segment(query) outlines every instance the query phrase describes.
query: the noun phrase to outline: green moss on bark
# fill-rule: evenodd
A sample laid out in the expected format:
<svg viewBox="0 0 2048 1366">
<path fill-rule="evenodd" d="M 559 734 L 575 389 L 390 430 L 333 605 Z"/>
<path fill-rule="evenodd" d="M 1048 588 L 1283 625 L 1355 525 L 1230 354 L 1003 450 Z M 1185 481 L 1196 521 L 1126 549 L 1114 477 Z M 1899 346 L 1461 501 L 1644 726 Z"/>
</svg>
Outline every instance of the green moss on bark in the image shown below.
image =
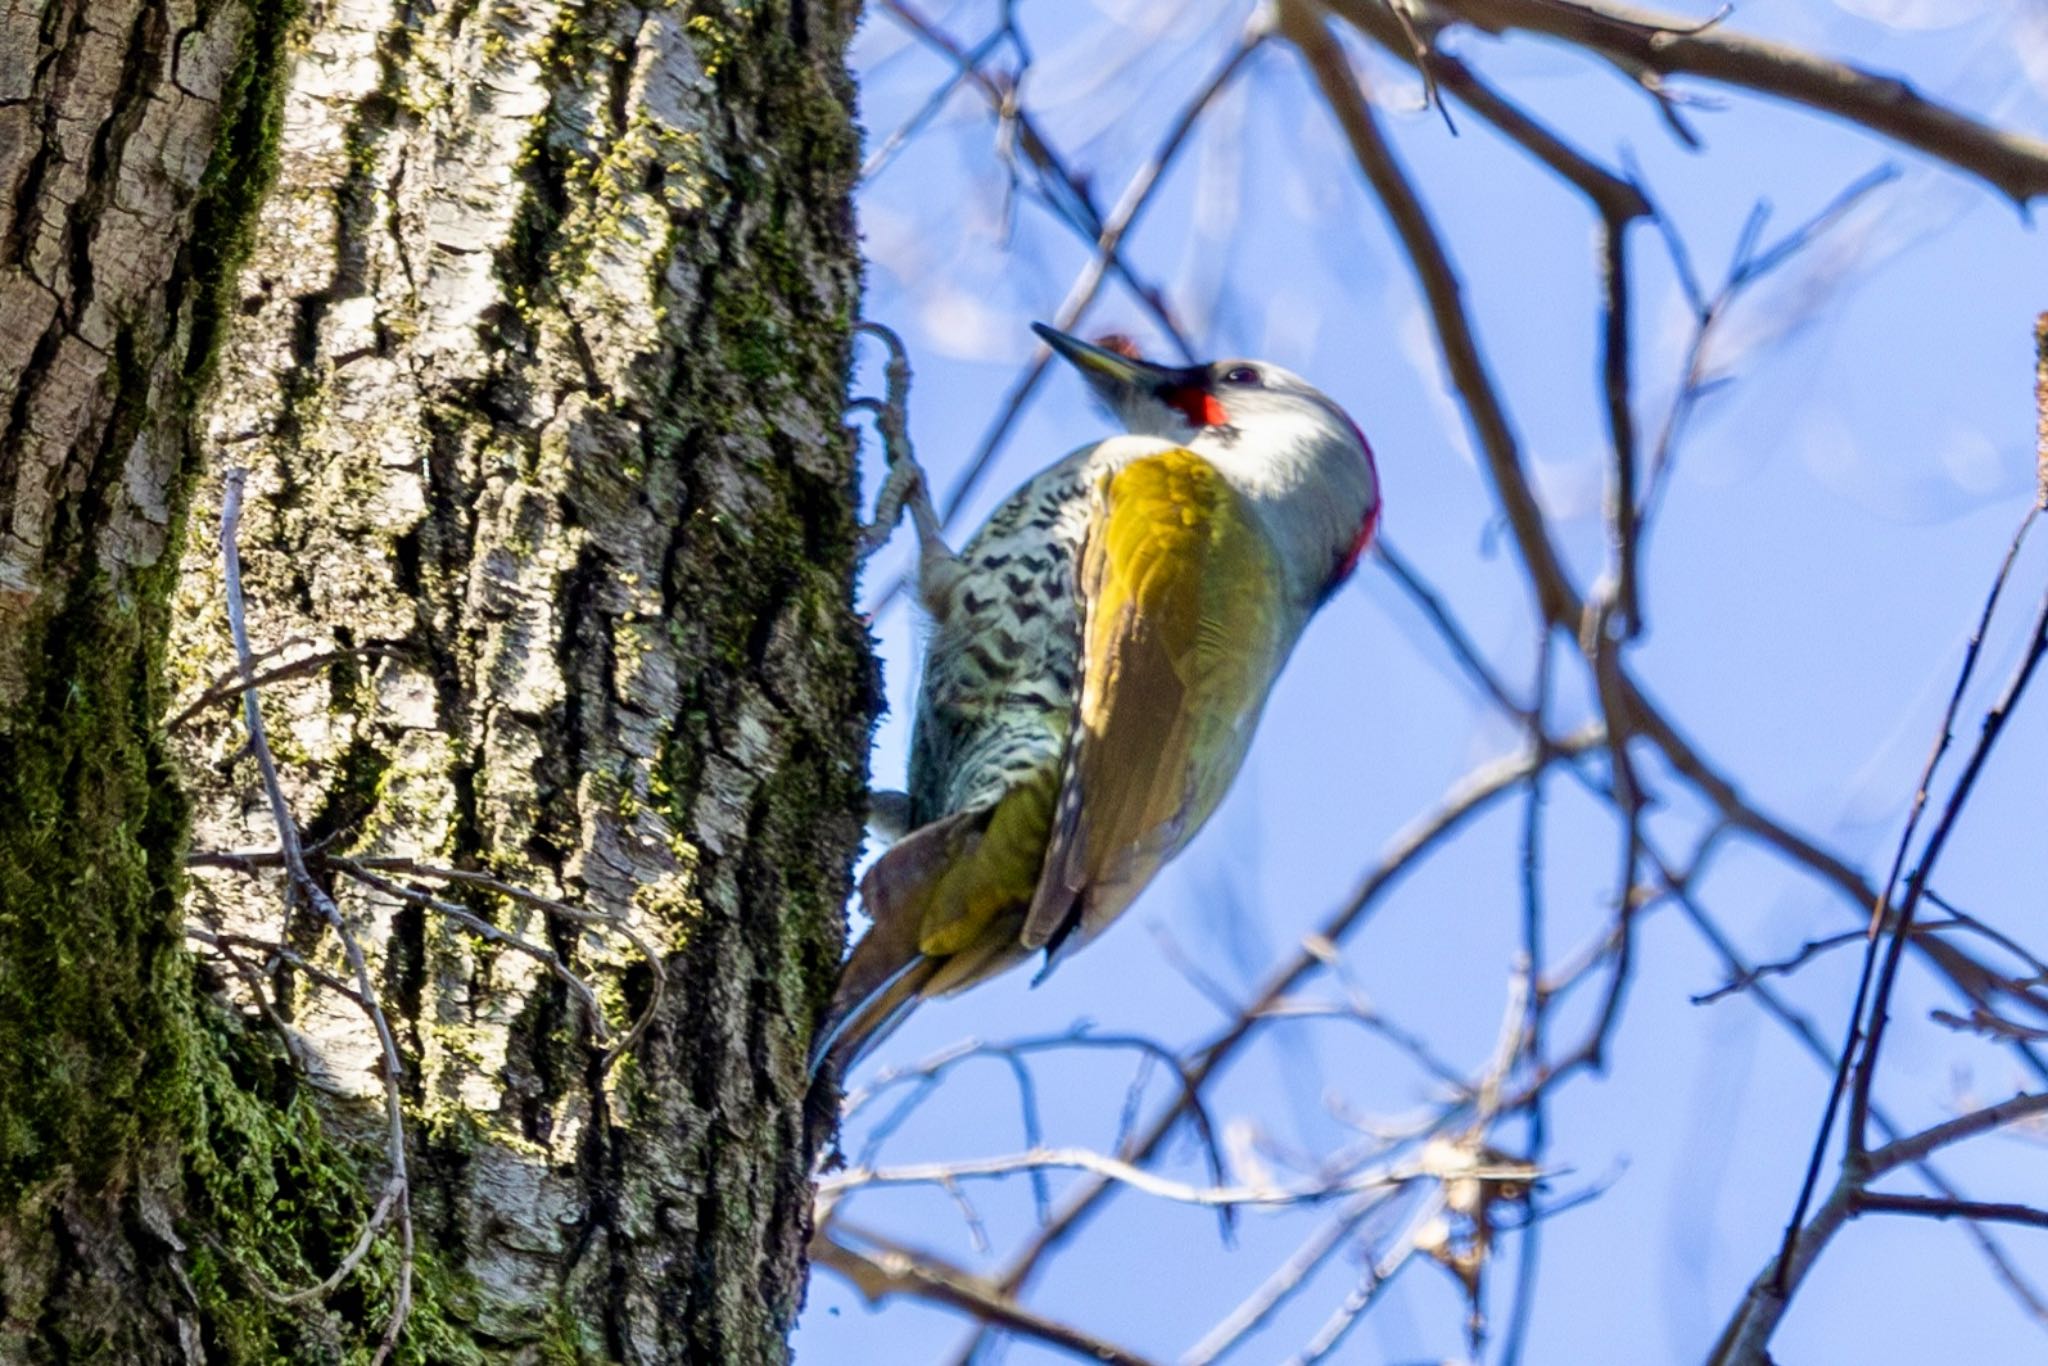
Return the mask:
<svg viewBox="0 0 2048 1366">
<path fill-rule="evenodd" d="M 140 602 L 121 602 L 94 575 L 44 630 L 38 675 L 8 734 L 0 735 L 0 1123 L 0 1177 L 15 1195 L 65 1177 L 90 1187 L 131 1181 L 145 1148 L 172 1129 L 179 1106 L 184 984 L 176 928 L 185 814 L 155 732 L 162 706 L 157 659 L 164 627 L 160 586 L 144 583 Z"/>
<path fill-rule="evenodd" d="M 147 412 L 149 370 L 163 362 L 128 328 L 116 346 L 114 414 L 87 487 L 67 508 L 47 560 L 81 566 L 53 614 L 30 627 L 34 668 L 22 701 L 0 732 L 0 1022 L 0 1175 L 15 1192 L 65 1176 L 88 1187 L 124 1185 L 164 1144 L 190 1106 L 181 1074 L 189 1050 L 186 963 L 178 948 L 186 813 L 162 745 L 163 653 L 178 537 L 153 566 L 99 565 L 95 532 L 105 519 L 123 458 L 146 424 L 172 432 L 181 416 Z M 200 381 L 213 350 L 221 292 L 248 248 L 248 224 L 273 166 L 285 43 L 297 0 L 257 0 L 246 49 L 226 86 L 219 137 L 196 205 L 193 243 L 180 267 L 195 300 L 185 376 Z M 172 483 L 174 524 L 181 524 L 193 462 L 189 447 Z"/>
<path fill-rule="evenodd" d="M 664 753 L 661 791 L 671 822 L 688 831 L 706 788 L 705 756 L 733 752 L 732 729 L 764 688 L 777 731 L 777 760 L 748 798 L 746 847 L 724 874 L 739 903 L 712 907 L 679 967 L 686 1000 L 716 997 L 709 980 L 734 961 L 754 964 L 756 1010 L 795 1029 L 727 1043 L 764 1067 L 762 1105 L 738 1112 L 710 1093 L 699 1101 L 719 1117 L 692 1158 L 707 1192 L 696 1211 L 699 1265 L 724 1272 L 691 1279 L 692 1352 L 703 1359 L 777 1361 L 802 1293 L 797 1275 L 733 1275 L 737 1267 L 799 1263 L 808 1206 L 809 1131 L 782 1106 L 801 1106 L 808 1029 L 835 976 L 844 933 L 843 910 L 865 802 L 867 729 L 879 703 L 874 665 L 852 608 L 854 452 L 836 417 L 845 395 L 858 282 L 819 274 L 836 240 L 852 241 L 845 205 L 857 155 L 845 86 L 791 38 L 802 24 L 779 4 L 700 14 L 690 27 L 719 103 L 771 139 L 775 160 L 734 160 L 724 181 L 706 190 L 703 210 L 671 221 L 671 255 L 718 264 L 704 273 L 692 310 L 665 321 L 678 354 L 714 358 L 667 374 L 645 429 L 644 465 L 679 467 L 687 495 L 665 592 L 685 655 L 698 663 Z M 822 432 L 787 423 L 790 411 L 828 415 Z M 706 886 L 720 883 L 719 860 L 706 856 Z M 724 492 L 738 479 L 748 491 L 740 501 Z M 777 686 L 800 677 L 801 693 Z"/>
<path fill-rule="evenodd" d="M 209 1003 L 195 1012 L 200 1041 L 189 1082 L 197 1104 L 188 1138 L 185 1189 L 188 1225 L 200 1233 L 187 1263 L 209 1359 L 233 1362 L 362 1363 L 372 1358 L 391 1304 L 400 1263 L 396 1242 L 388 1233 L 372 1249 L 357 1272 L 326 1299 L 297 1306 L 278 1305 L 271 1296 L 320 1282 L 346 1256 L 375 1204 L 382 1149 L 369 1140 L 346 1146 L 332 1138 L 295 1067 L 272 1035 L 246 1028 L 238 1017 Z M 414 1308 L 394 1360 L 438 1366 L 470 1366 L 485 1361 L 466 1326 L 475 1314 L 469 1282 L 423 1246 L 415 1258 Z M 381 1116 L 365 1115 L 365 1130 L 376 1133 Z"/>
<path fill-rule="evenodd" d="M 556 291 L 586 268 L 602 219 L 564 229 L 569 203 L 651 154 L 663 204 L 669 259 L 702 287 L 677 291 L 657 272 L 658 352 L 604 408 L 647 434 L 612 470 L 570 469 L 563 498 L 602 509 L 621 476 L 677 513 L 660 610 L 687 669 L 652 792 L 682 841 L 695 838 L 704 754 L 720 752 L 743 717 L 773 735 L 751 778 L 744 833 L 715 858 L 685 844 L 657 906 L 674 920 L 675 999 L 701 994 L 727 963 L 746 964 L 744 990 L 700 1039 L 660 1030 L 668 1055 L 629 1059 L 612 1077 L 622 1123 L 594 1120 L 583 1161 L 595 1169 L 593 1225 L 610 1220 L 612 1285 L 532 1308 L 532 1341 L 491 1339 L 476 1287 L 424 1245 L 401 1360 L 463 1363 L 506 1352 L 567 1363 L 613 1355 L 627 1319 L 705 1360 L 776 1360 L 795 1308 L 807 1191 L 802 1034 L 832 980 L 865 783 L 861 764 L 875 683 L 851 600 L 853 454 L 839 425 L 853 311 L 851 189 L 856 153 L 838 52 L 843 16 L 820 6 L 708 6 L 690 26 L 716 87 L 705 137 L 739 153 L 720 163 L 682 131 L 611 129 L 624 153 L 586 165 L 537 137 L 527 210 L 503 261 L 513 307 L 492 317 L 510 354 L 561 322 Z M 91 565 L 40 626 L 40 669 L 0 739 L 0 1020 L 0 1177 L 35 1203 L 41 1237 L 69 1196 L 101 1201 L 155 1278 L 154 1304 L 196 1321 L 209 1360 L 359 1362 L 374 1352 L 398 1266 L 387 1240 L 332 1297 L 287 1308 L 259 1292 L 314 1284 L 345 1255 L 376 1197 L 384 1167 L 374 1119 L 318 1107 L 269 1031 L 222 1005 L 178 945 L 185 814 L 162 745 L 165 614 L 172 556 L 117 581 Z M 111 481 L 142 422 L 175 427 L 207 384 L 254 210 L 269 182 L 295 0 L 253 0 L 255 21 L 232 79 L 179 280 L 190 350 L 142 356 L 128 339 L 118 421 L 96 464 Z M 624 19 L 600 0 L 570 13 L 546 58 L 551 80 L 619 80 L 623 59 L 606 37 Z M 660 1228 L 687 1256 L 647 1256 L 644 1207 L 622 1210 L 670 1141 L 705 1196 Z M 386 807 L 384 751 L 353 750 L 316 827 L 346 831 Z M 452 1145 L 424 1116 L 413 1131 L 425 1200 L 463 1191 Z M 89 488 L 64 530 L 84 545 L 111 492 Z M 181 411 L 144 413 L 145 376 L 167 372 Z M 58 1354 L 77 1359 L 142 1360 L 113 1342 L 75 1339 Z M 516 413 L 456 407 L 452 422 L 477 431 Z M 595 652 L 613 623 L 592 607 L 595 630 L 566 649 Z M 733 894 L 713 905 L 699 858 Z M 655 1130 L 656 1103 L 694 1128 Z M 368 142 L 350 143 L 363 177 L 373 170 Z M 194 471 L 171 480 L 181 504 Z"/>
<path fill-rule="evenodd" d="M 181 947 L 187 808 L 163 746 L 168 610 L 197 450 L 183 430 L 211 372 L 231 281 L 250 247 L 253 216 L 275 170 L 278 117 L 297 0 L 254 0 L 245 47 L 224 88 L 221 121 L 171 295 L 189 307 L 186 351 L 153 350 L 139 324 L 123 329 L 117 344 L 113 413 L 86 485 L 62 511 L 47 562 L 80 566 L 47 614 L 29 624 L 31 679 L 0 731 L 0 1237 L 50 1274 L 51 1298 L 39 1306 L 19 1281 L 8 1305 L 8 1358 L 132 1362 L 170 1350 L 148 1301 L 167 1286 L 163 1254 L 183 1243 L 180 1285 L 163 1299 L 185 1313 L 194 1298 L 209 1360 L 309 1362 L 366 1360 L 376 1343 L 359 1329 L 388 1303 L 397 1254 L 380 1246 L 349 1285 L 321 1306 L 276 1306 L 255 1285 L 294 1288 L 320 1279 L 346 1251 L 373 1200 L 368 1164 L 330 1140 L 287 1066 L 195 988 L 194 964 Z M 143 438 L 181 451 L 170 481 L 171 543 L 152 565 L 102 565 L 99 541 L 130 447 Z M 465 1287 L 426 1256 L 418 1273 L 415 1311 L 400 1361 L 479 1361 L 458 1323 Z M 103 1287 L 96 1297 L 65 1289 L 68 1257 L 107 1258 L 104 1249 L 66 1249 L 50 1229 L 75 1218 L 140 1240 L 141 1285 Z M 172 366 L 176 411 L 152 411 L 150 376 Z M 176 328 L 163 327 L 156 347 L 174 347 Z"/>
</svg>

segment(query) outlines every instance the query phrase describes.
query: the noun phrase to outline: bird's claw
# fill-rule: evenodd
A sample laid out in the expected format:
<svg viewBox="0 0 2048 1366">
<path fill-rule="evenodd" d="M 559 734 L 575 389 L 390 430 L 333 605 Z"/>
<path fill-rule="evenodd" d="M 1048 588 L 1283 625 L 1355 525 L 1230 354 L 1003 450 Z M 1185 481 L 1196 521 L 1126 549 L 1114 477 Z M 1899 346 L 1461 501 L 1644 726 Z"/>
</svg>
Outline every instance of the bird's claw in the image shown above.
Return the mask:
<svg viewBox="0 0 2048 1366">
<path fill-rule="evenodd" d="M 882 341 L 890 354 L 884 371 L 885 396 L 858 398 L 847 409 L 872 413 L 882 441 L 889 473 L 878 496 L 875 519 L 860 529 L 856 554 L 865 561 L 886 543 L 908 508 L 920 537 L 921 561 L 952 560 L 951 550 L 944 543 L 941 524 L 931 502 L 928 480 L 914 455 L 908 433 L 907 403 L 911 372 L 906 348 L 895 332 L 882 324 L 866 321 L 857 324 L 856 332 L 873 335 Z"/>
<path fill-rule="evenodd" d="M 891 462 L 888 474 L 877 497 L 874 519 L 861 527 L 856 544 L 856 556 L 864 562 L 885 545 L 901 521 L 906 504 L 915 497 L 926 496 L 923 471 L 913 458 Z"/>
</svg>

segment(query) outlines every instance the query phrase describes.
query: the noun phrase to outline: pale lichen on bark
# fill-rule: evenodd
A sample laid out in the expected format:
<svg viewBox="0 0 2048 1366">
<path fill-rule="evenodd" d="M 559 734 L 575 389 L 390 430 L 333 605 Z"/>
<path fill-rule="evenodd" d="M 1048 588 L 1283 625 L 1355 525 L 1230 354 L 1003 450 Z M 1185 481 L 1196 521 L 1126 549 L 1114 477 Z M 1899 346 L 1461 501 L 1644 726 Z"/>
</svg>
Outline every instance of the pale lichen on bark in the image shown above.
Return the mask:
<svg viewBox="0 0 2048 1366">
<path fill-rule="evenodd" d="M 775 1360 L 795 1306 L 807 1204 L 806 1033 L 836 960 L 873 690 L 850 602 L 852 454 L 838 418 L 858 282 L 847 198 L 855 158 L 843 50 L 853 16 L 834 6 L 312 3 L 302 16 L 289 0 L 0 0 L 0 767 L 0 1354 L 11 1360 L 361 1359 L 396 1262 L 385 1247 L 327 1304 L 279 1308 L 254 1290 L 314 1282 L 339 1258 L 375 1195 L 378 1165 L 346 1096 L 367 1091 L 372 1049 L 352 1007 L 301 981 L 287 1001 L 316 1085 L 309 1087 L 234 983 L 195 969 L 178 944 L 187 824 L 204 847 L 269 845 L 228 708 L 205 709 L 166 753 L 161 720 L 227 660 L 211 536 L 191 534 L 173 599 L 172 556 L 197 480 L 199 528 L 227 464 L 254 471 L 243 546 L 260 643 L 338 651 L 338 662 L 265 695 L 306 834 L 336 851 L 401 851 L 487 870 L 634 918 L 664 950 L 669 1002 L 632 1059 L 602 1075 L 557 985 L 413 910 L 350 902 L 405 1026 L 422 1245 L 418 1301 L 401 1360 Z M 574 956 L 622 1019 L 649 1001 L 649 964 L 489 901 L 474 903 Z M 265 888 L 208 876 L 209 914 L 279 922 Z"/>
<path fill-rule="evenodd" d="M 0 1352 L 7 1360 L 187 1360 L 208 1344 L 206 1253 L 191 1255 L 192 1218 L 224 1190 L 219 1167 L 191 1157 L 212 1134 L 228 1145 L 292 1129 L 289 1097 L 252 1127 L 227 1099 L 236 1044 L 197 1000 L 177 932 L 184 808 L 160 746 L 166 601 L 190 465 L 189 400 L 210 353 L 218 290 L 268 166 L 269 130 L 290 7 L 277 2 L 6 3 L 0 6 L 0 554 L 0 1206 Z M 306 1171 L 307 1210 L 323 1204 L 315 1143 L 278 1143 Z"/>
<path fill-rule="evenodd" d="M 667 953 L 668 1005 L 629 1064 L 601 1083 L 564 993 L 526 958 L 490 953 L 446 923 L 356 894 L 344 904 L 407 1019 L 423 1225 L 436 1228 L 463 1289 L 456 1324 L 515 1360 L 564 1351 L 633 1360 L 774 1360 L 798 1299 L 810 1140 L 804 1110 L 806 1033 L 834 966 L 862 795 L 871 667 L 850 603 L 852 454 L 838 417 L 858 283 L 847 200 L 855 149 L 841 55 L 852 16 L 824 6 L 566 6 L 505 0 L 438 13 L 381 0 L 340 0 L 312 12 L 283 113 L 280 186 L 263 208 L 206 424 L 205 507 L 229 462 L 252 471 L 242 544 L 257 644 L 359 653 L 309 679 L 267 689 L 274 741 L 307 835 L 342 850 L 462 864 L 632 919 Z M 188 728 L 200 846 L 241 849 L 274 843 L 225 706 Z M 226 661 L 213 548 L 195 536 L 185 560 L 173 657 L 179 693 L 195 693 Z M 305 985 L 291 1003 L 327 1087 L 373 1093 L 376 1048 L 350 1003 Z M 646 964 L 513 905 L 481 900 L 475 908 L 568 952 L 605 982 L 621 1018 L 647 1001 Z M 262 885 L 211 880 L 229 915 L 274 928 L 276 903 Z"/>
</svg>

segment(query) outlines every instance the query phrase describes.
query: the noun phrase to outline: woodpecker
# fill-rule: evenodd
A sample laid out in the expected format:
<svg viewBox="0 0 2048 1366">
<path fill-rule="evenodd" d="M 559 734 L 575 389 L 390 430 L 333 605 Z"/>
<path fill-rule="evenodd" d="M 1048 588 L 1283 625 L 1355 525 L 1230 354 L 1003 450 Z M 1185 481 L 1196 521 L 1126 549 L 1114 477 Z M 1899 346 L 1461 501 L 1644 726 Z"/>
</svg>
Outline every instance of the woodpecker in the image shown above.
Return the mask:
<svg viewBox="0 0 2048 1366">
<path fill-rule="evenodd" d="M 921 999 L 961 991 L 1040 954 L 1046 971 L 1113 921 L 1210 817 L 1240 767 L 1271 686 L 1308 620 L 1352 570 L 1377 526 L 1381 495 L 1371 448 L 1336 402 L 1284 368 L 1250 359 L 1168 368 L 1034 324 L 1038 336 L 1075 367 L 1126 432 L 1078 449 L 1017 488 L 956 555 L 947 548 L 923 485 L 885 490 L 883 536 L 907 501 L 921 541 L 917 591 L 933 623 L 914 721 L 907 800 L 894 801 L 904 832 L 863 877 L 859 893 L 873 925 L 851 954 L 813 1046 L 812 1065 L 849 1066 Z M 900 432 L 892 434 L 892 481 L 920 479 Z"/>
</svg>

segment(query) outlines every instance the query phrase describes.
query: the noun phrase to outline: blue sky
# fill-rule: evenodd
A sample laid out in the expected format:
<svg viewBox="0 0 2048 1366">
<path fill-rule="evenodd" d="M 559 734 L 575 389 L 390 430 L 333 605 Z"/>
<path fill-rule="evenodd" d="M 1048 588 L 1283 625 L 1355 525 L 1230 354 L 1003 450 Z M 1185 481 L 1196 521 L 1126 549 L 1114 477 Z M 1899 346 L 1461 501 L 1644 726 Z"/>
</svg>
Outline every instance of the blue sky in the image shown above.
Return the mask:
<svg viewBox="0 0 2048 1366">
<path fill-rule="evenodd" d="M 2048 302 L 2048 243 L 1994 192 L 1892 145 L 1786 105 L 1691 83 L 1703 151 L 1677 145 L 1648 99 L 1608 68 L 1560 47 L 1458 32 L 1450 42 L 1484 76 L 1611 168 L 1632 159 L 1711 286 L 1760 200 L 1775 237 L 1883 164 L 1899 174 L 1733 312 L 1714 358 L 1731 381 L 1699 408 L 1644 555 L 1647 633 L 1631 658 L 1651 697 L 1752 801 L 1880 879 L 1985 587 L 2034 487 L 2030 321 Z M 1209 828 L 1112 932 L 1034 991 L 1025 973 L 919 1012 L 865 1066 L 910 1062 L 958 1039 L 1052 1034 L 1082 1020 L 1184 1046 L 1224 1022 L 1161 949 L 1161 932 L 1231 992 L 1246 992 L 1345 896 L 1379 851 L 1465 772 L 1518 743 L 1386 572 L 1368 565 L 1314 622 L 1281 682 L 1235 791 Z M 1272 44 L 1217 104 L 1128 245 L 1204 352 L 1264 356 L 1304 373 L 1345 404 L 1376 446 L 1391 542 L 1429 577 L 1512 687 L 1528 686 L 1537 640 L 1527 593 L 1444 374 L 1410 269 L 1293 52 Z M 1546 1223 L 1528 1361 L 1582 1365 L 1699 1359 L 1784 1224 L 1825 1091 L 1820 1068 L 1749 999 L 1690 1004 L 1724 976 L 1699 936 L 1670 908 L 1646 915 L 1610 1070 L 1564 1086 L 1549 1113 L 1560 1191 L 1611 1181 L 1603 1195 Z M 1461 109 L 1452 137 L 1400 63 L 1355 47 L 1389 133 L 1458 261 L 1475 324 L 1577 584 L 1599 577 L 1607 451 L 1597 374 L 1593 217 L 1579 198 Z M 870 316 L 901 329 L 917 366 L 912 435 L 937 484 L 951 486 L 1088 250 L 1024 190 L 1009 195 L 980 97 L 963 92 L 862 191 Z M 1343 954 L 1375 1005 L 1461 1069 L 1478 1069 L 1494 1044 L 1520 939 L 1520 798 L 1501 802 L 1403 881 Z M 1248 5 L 1047 2 L 1017 6 L 1033 55 L 1024 102 L 1107 205 L 1242 28 Z M 2045 1340 L 1953 1227 L 1866 1217 L 1834 1242 L 1774 1345 L 1784 1362 L 2038 1361 Z M 1326 1217 L 1316 1210 L 1246 1216 L 1230 1249 L 1205 1213 L 1127 1192 L 1087 1226 L 1027 1295 L 1032 1305 L 1172 1361 Z M 1968 0 L 1754 0 L 1726 23 L 1912 78 L 1923 91 L 2012 128 L 2048 131 L 2048 6 Z M 1330 1021 L 1270 1025 L 1213 1092 L 1217 1123 L 1317 1153 L 1344 1142 L 1343 1114 L 1399 1115 L 1429 1100 L 1428 1079 L 1388 1048 Z M 2048 703 L 2016 718 L 1942 864 L 1944 896 L 2024 938 L 2048 908 Z M 2023 1086 L 2010 1056 L 1927 1022 L 1941 987 L 1910 971 L 1899 996 L 1878 1095 L 1911 1128 Z M 1759 960 L 1855 923 L 1838 895 L 1750 843 L 1726 840 L 1697 890 L 1717 921 Z M 1605 924 L 1616 888 L 1614 820 L 1559 774 L 1547 786 L 1543 880 L 1553 961 Z M 901 1300 L 873 1312 L 843 1280 L 818 1274 L 795 1343 L 805 1363 L 945 1361 L 965 1337 L 958 1316 Z M 890 1163 L 1011 1153 L 1025 1146 L 1007 1069 L 989 1061 L 960 1068 L 882 1150 Z M 850 1216 L 981 1270 L 997 1269 L 1033 1222 L 1029 1186 L 1015 1181 L 974 1191 L 995 1248 L 984 1255 L 943 1191 L 898 1188 L 860 1195 Z M 1668 406 L 1691 324 L 1669 257 L 1647 225 L 1633 235 L 1637 423 L 1654 434 Z M 1334 1360 L 1463 1360 L 1463 1306 L 1446 1275 L 1407 1269 Z M 963 532 L 1034 469 L 1107 430 L 1070 373 L 1040 388 L 959 526 Z M 855 52 L 870 147 L 917 110 L 948 70 L 877 10 Z M 1128 1061 L 1087 1054 L 1045 1060 L 1039 1076 L 1048 1141 L 1108 1147 L 1124 1103 Z M 901 785 L 920 625 L 901 600 L 877 612 L 889 705 L 872 758 L 878 786 Z M 2038 1134 L 1984 1138 L 1944 1164 L 1975 1197 L 2048 1202 Z M 2023 557 L 1964 714 L 1965 735 L 2010 670 L 2048 572 L 2045 535 Z M 1233 1359 L 1279 1361 L 1298 1349 L 1357 1280 L 1340 1256 Z M 1856 962 L 1836 953 L 1783 984 L 1831 1043 L 1841 1033 Z M 1704 830 L 1699 799 L 1646 756 L 1655 838 L 1678 857 Z M 1131 296 L 1110 287 L 1078 330 L 1123 330 L 1165 350 Z M 1560 732 L 1589 715 L 1581 664 L 1560 655 L 1551 710 Z M 970 43 L 997 23 L 995 4 L 969 0 L 930 15 Z M 2006 1233 L 2020 1264 L 2048 1281 L 2048 1234 Z M 908 533 L 869 566 L 871 599 L 909 564 Z M 1494 1359 L 1515 1265 L 1511 1241 L 1493 1267 Z M 1200 1181 L 1200 1155 L 1183 1143 L 1164 1170 Z M 1002 1358 L 1013 1365 L 1065 1359 L 1019 1341 Z M 1552 1032 L 1574 1038 L 1586 1012 L 1570 1003 Z"/>
</svg>

